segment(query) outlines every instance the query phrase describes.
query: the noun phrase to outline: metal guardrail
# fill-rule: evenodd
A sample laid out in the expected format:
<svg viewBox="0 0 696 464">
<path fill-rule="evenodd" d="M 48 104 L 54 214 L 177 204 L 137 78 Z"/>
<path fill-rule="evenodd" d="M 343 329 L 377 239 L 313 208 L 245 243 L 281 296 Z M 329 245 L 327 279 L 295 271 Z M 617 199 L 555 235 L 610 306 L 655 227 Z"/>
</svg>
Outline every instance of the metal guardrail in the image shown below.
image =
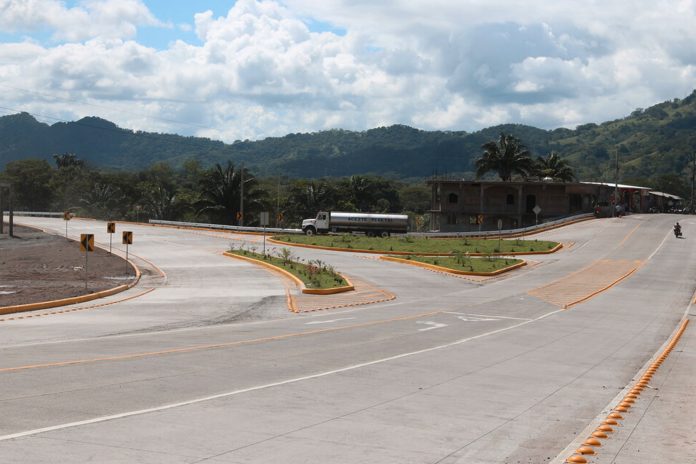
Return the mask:
<svg viewBox="0 0 696 464">
<path fill-rule="evenodd" d="M 300 234 L 303 233 L 301 229 L 267 228 L 260 227 L 238 226 L 225 225 L 208 223 L 196 223 L 175 221 L 157 220 L 150 219 L 149 224 L 174 226 L 185 227 L 204 228 L 234 231 L 239 232 L 249 232 L 260 233 L 265 230 L 268 233 Z"/>
<path fill-rule="evenodd" d="M 23 216 L 46 217 L 63 217 L 63 212 L 42 212 L 20 211 L 13 211 L 13 216 Z M 8 210 L 0 211 L 0 214 L 9 214 Z"/>
<path fill-rule="evenodd" d="M 413 236 L 442 237 L 490 236 L 525 234 L 581 219 L 593 217 L 593 212 L 584 214 L 571 216 L 530 226 L 524 228 L 488 231 L 456 232 L 410 232 L 406 235 Z M 261 227 L 235 226 L 205 223 L 195 223 L 174 221 L 154 220 L 149 220 L 149 224 L 155 224 L 186 227 L 216 229 L 243 232 L 249 232 L 260 233 L 265 229 Z M 265 228 L 266 233 L 303 234 L 301 229 Z"/>
</svg>

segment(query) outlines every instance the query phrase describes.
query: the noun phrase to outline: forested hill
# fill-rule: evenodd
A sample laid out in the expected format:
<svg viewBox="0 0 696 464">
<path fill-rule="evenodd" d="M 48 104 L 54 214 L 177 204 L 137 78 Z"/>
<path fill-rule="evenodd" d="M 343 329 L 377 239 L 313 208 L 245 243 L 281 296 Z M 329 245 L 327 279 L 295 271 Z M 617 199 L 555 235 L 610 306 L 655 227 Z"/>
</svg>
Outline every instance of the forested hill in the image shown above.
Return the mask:
<svg viewBox="0 0 696 464">
<path fill-rule="evenodd" d="M 635 111 L 625 118 L 600 124 L 586 124 L 574 130 L 560 129 L 549 131 L 522 125 L 500 125 L 472 133 L 449 131 L 424 131 L 400 125 L 357 132 L 337 129 L 308 134 L 293 134 L 256 141 L 239 141 L 229 144 L 202 138 L 132 131 L 119 128 L 109 121 L 92 117 L 69 123 L 44 124 L 25 113 L 0 117 L 0 167 L 13 160 L 29 158 L 51 159 L 52 154 L 73 153 L 95 167 L 122 169 L 140 169 L 160 161 L 178 165 L 191 158 L 199 159 L 204 165 L 231 160 L 244 165 L 259 175 L 285 175 L 293 177 L 345 176 L 355 174 L 376 174 L 397 177 L 424 177 L 435 173 L 472 175 L 474 161 L 480 156 L 482 144 L 496 138 L 502 132 L 514 134 L 537 155 L 545 155 L 552 149 L 571 162 L 583 180 L 612 180 L 610 165 L 618 148 L 620 153 L 623 178 L 649 177 L 661 174 L 682 173 L 696 147 L 696 91 L 689 96 Z"/>
</svg>

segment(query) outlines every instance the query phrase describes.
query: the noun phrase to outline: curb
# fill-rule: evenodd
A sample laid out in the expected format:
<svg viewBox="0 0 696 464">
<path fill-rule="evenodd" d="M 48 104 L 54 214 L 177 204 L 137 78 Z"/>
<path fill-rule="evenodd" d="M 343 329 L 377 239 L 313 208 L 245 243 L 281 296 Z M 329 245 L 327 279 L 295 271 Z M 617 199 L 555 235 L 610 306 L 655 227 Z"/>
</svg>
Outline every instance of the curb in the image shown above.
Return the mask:
<svg viewBox="0 0 696 464">
<path fill-rule="evenodd" d="M 498 275 L 503 273 L 508 272 L 526 265 L 526 260 L 495 271 L 486 273 L 482 272 L 460 271 L 444 267 L 416 261 L 386 256 L 382 256 L 378 259 L 382 260 L 396 262 L 415 266 L 437 271 L 447 273 L 458 275 L 481 276 L 485 276 L 489 277 Z"/>
<path fill-rule="evenodd" d="M 374 250 L 357 249 L 337 247 L 332 247 L 286 242 L 272 238 L 266 240 L 274 244 L 333 251 L 363 253 L 370 254 L 414 256 L 453 256 L 453 253 L 414 252 L 398 251 Z M 549 254 L 554 253 L 563 248 L 563 244 L 561 242 L 550 250 L 542 251 L 519 252 L 497 253 L 469 253 L 469 256 L 509 256 L 530 255 Z M 450 238 L 437 239 L 440 240 L 446 240 Z"/>
<path fill-rule="evenodd" d="M 307 289 L 303 281 L 291 273 L 283 269 L 269 263 L 256 259 L 227 252 L 223 252 L 223 255 L 247 261 L 259 265 L 263 266 L 284 276 L 292 280 L 301 290 L 303 294 L 327 295 L 341 293 L 354 290 L 353 284 L 343 275 L 339 274 L 348 284 L 347 286 L 327 288 L 325 289 L 314 289 L 308 288 Z"/>
</svg>

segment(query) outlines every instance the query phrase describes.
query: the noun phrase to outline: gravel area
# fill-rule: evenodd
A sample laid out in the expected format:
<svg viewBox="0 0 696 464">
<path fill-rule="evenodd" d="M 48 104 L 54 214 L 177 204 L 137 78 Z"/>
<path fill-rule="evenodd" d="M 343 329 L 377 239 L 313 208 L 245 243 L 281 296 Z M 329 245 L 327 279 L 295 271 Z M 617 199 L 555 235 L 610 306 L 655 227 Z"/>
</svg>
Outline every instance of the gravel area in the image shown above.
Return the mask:
<svg viewBox="0 0 696 464">
<path fill-rule="evenodd" d="M 15 225 L 15 238 L 9 238 L 7 224 L 5 224 L 4 234 L 0 234 L 0 307 L 73 297 L 112 288 L 130 281 L 129 276 L 133 277 L 133 270 L 123 259 L 98 248 L 88 256 L 87 291 L 85 287 L 85 253 L 80 251 L 79 242 L 67 240 L 63 237 L 47 234 L 39 230 Z"/>
</svg>

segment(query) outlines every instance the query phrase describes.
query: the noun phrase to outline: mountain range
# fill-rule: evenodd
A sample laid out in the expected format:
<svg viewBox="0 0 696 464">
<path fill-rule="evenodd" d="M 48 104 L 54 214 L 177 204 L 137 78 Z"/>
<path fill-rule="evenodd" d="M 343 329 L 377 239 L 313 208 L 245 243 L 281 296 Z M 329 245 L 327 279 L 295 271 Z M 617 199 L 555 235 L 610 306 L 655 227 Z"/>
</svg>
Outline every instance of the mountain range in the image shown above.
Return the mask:
<svg viewBox="0 0 696 464">
<path fill-rule="evenodd" d="M 476 132 L 452 131 L 426 131 L 402 125 L 355 131 L 336 129 L 312 133 L 299 133 L 253 141 L 239 141 L 229 144 L 204 138 L 145 132 L 120 128 L 113 123 L 97 117 L 87 117 L 74 122 L 42 123 L 26 112 L 0 117 L 0 167 L 13 160 L 39 158 L 52 161 L 52 154 L 73 153 L 93 167 L 105 169 L 128 170 L 143 169 L 156 162 L 165 162 L 177 166 L 194 157 L 205 166 L 228 160 L 242 164 L 258 175 L 278 175 L 307 178 L 361 174 L 372 174 L 398 178 L 423 178 L 434 174 L 473 177 L 474 161 L 481 155 L 481 145 L 498 137 L 501 132 L 517 136 L 537 157 L 554 151 L 570 162 L 581 180 L 612 181 L 614 161 L 618 155 L 622 179 L 684 173 L 696 151 L 696 90 L 685 98 L 664 102 L 645 109 L 637 109 L 624 118 L 597 124 L 585 124 L 572 129 L 545 130 L 525 125 L 509 124 L 490 127 Z"/>
</svg>

